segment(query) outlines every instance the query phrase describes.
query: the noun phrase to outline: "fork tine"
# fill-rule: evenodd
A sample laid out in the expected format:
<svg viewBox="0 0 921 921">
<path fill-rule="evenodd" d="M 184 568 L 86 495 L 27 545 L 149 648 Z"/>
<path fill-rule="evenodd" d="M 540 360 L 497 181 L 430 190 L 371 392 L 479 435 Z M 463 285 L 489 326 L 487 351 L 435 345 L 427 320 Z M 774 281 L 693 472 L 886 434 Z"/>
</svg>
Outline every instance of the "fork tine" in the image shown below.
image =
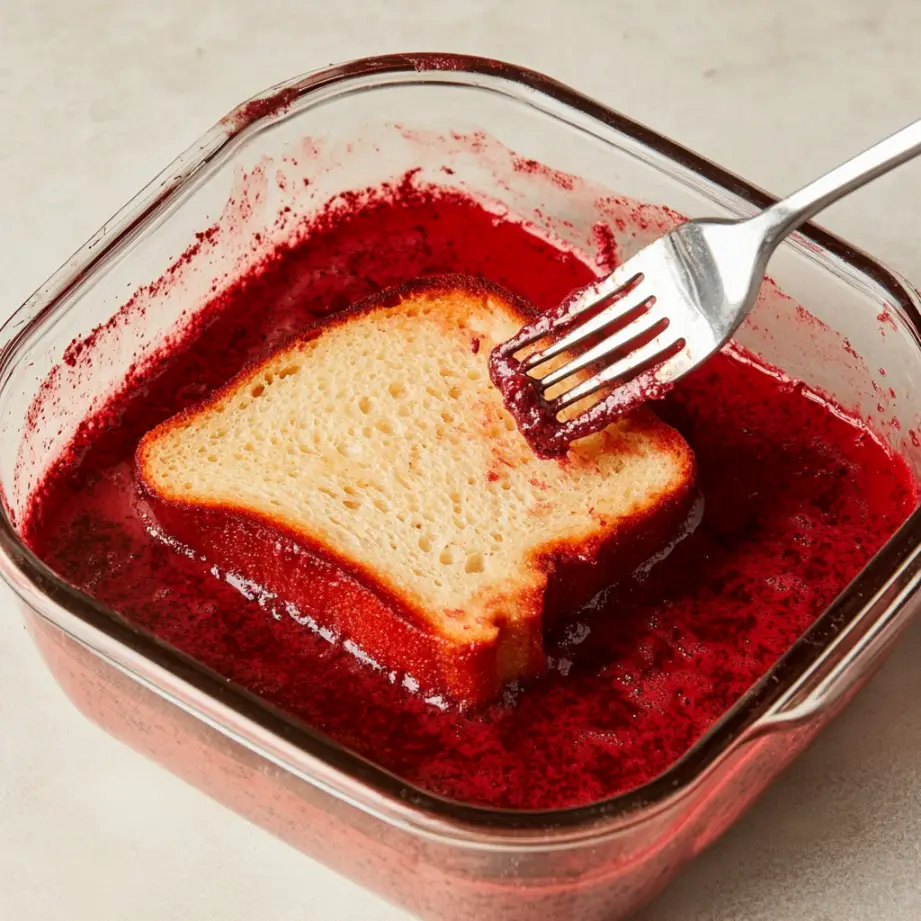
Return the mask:
<svg viewBox="0 0 921 921">
<path fill-rule="evenodd" d="M 545 390 L 595 362 L 617 351 L 636 339 L 650 332 L 667 317 L 662 309 L 653 309 L 641 315 L 621 329 L 607 337 L 602 341 L 559 368 L 540 378 L 540 385 Z M 641 305 L 650 302 L 653 298 L 647 298 Z"/>
<path fill-rule="evenodd" d="M 554 410 L 558 412 L 592 394 L 606 384 L 632 375 L 636 368 L 654 361 L 677 347 L 684 338 L 670 327 L 666 329 L 653 339 L 622 359 L 604 368 L 592 377 L 554 399 L 551 404 Z"/>
<path fill-rule="evenodd" d="M 612 276 L 585 290 L 570 305 L 554 326 L 571 324 L 577 317 L 603 300 L 614 297 L 615 301 L 594 317 L 580 324 L 553 342 L 546 348 L 527 357 L 523 363 L 523 370 L 529 371 L 582 341 L 647 302 L 626 299 L 626 295 L 632 292 L 642 279 L 642 273 L 633 271 L 625 281 L 617 285 L 611 284 Z"/>
<path fill-rule="evenodd" d="M 601 301 L 614 297 L 622 293 L 630 293 L 642 279 L 643 272 L 641 268 L 637 266 L 637 256 L 617 268 L 613 272 L 581 290 L 578 296 L 567 305 L 566 313 L 568 317 L 574 318 Z"/>
<path fill-rule="evenodd" d="M 578 345 L 587 338 L 597 333 L 638 309 L 650 306 L 654 303 L 654 297 L 650 296 L 639 301 L 622 297 L 590 319 L 577 325 L 546 348 L 525 361 L 525 370 L 530 370 L 566 351 Z"/>
</svg>

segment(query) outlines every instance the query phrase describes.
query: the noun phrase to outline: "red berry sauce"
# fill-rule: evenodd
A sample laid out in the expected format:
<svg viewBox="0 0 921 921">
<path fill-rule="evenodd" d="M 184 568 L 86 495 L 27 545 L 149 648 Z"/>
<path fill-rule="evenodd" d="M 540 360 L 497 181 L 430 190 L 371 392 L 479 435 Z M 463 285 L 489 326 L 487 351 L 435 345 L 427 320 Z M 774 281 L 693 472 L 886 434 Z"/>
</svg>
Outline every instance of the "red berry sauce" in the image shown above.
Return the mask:
<svg viewBox="0 0 921 921">
<path fill-rule="evenodd" d="M 536 455 L 546 459 L 565 455 L 571 442 L 601 430 L 620 416 L 645 402 L 659 400 L 672 390 L 673 384 L 659 380 L 660 364 L 650 367 L 607 393 L 602 387 L 598 400 L 568 418 L 558 419 L 559 412 L 544 393 L 538 380 L 529 374 L 524 359 L 515 357 L 525 348 L 541 341 L 549 342 L 560 338 L 579 324 L 572 318 L 572 308 L 587 298 L 591 303 L 595 298 L 590 284 L 587 289 L 577 289 L 565 300 L 525 326 L 516 336 L 494 348 L 490 356 L 489 369 L 491 381 L 500 392 L 507 410 L 514 419 L 520 432 Z M 606 361 L 614 361 L 650 339 L 649 333 L 608 356 Z M 636 319 L 636 311 L 631 311 L 625 320 L 604 329 L 604 336 L 614 332 Z M 636 287 L 635 283 L 625 285 L 617 299 L 629 294 Z M 600 333 L 588 340 L 589 346 L 601 337 Z M 663 357 L 673 357 L 676 351 L 668 350 Z M 590 367 L 591 373 L 599 369 Z"/>
<path fill-rule="evenodd" d="M 276 616 L 210 572 L 207 564 L 182 556 L 146 533 L 131 471 L 134 452 L 142 433 L 195 401 L 295 330 L 380 288 L 426 273 L 460 272 L 483 275 L 549 310 L 594 276 L 590 267 L 509 219 L 498 218 L 463 196 L 402 188 L 393 193 L 356 197 L 352 212 L 316 224 L 303 243 L 279 251 L 209 306 L 194 335 L 141 375 L 97 417 L 37 491 L 26 531 L 36 552 L 66 579 L 189 655 L 412 783 L 463 802 L 511 808 L 554 808 L 588 803 L 637 787 L 669 767 L 785 652 L 903 521 L 916 503 L 916 489 L 907 467 L 856 421 L 850 421 L 802 387 L 732 354 L 720 355 L 658 403 L 659 414 L 683 433 L 697 454 L 704 511 L 700 526 L 648 574 L 613 588 L 604 601 L 548 641 L 548 674 L 476 713 L 460 714 L 427 703 L 283 614 Z"/>
</svg>

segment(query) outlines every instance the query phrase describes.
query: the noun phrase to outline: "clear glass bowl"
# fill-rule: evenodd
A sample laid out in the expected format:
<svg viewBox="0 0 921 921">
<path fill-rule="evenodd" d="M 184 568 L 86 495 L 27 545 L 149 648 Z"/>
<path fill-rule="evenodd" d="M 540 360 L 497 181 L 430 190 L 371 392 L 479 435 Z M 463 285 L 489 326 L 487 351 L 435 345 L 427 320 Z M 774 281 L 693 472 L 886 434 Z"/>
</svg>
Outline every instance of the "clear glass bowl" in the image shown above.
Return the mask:
<svg viewBox="0 0 921 921">
<path fill-rule="evenodd" d="M 89 413 L 117 389 L 132 363 L 152 354 L 214 288 L 239 275 L 264 250 L 291 233 L 296 220 L 342 191 L 379 184 L 415 167 L 429 181 L 460 187 L 518 214 L 573 245 L 588 248 L 594 224 L 627 207 L 634 219 L 619 230 L 619 243 L 627 252 L 676 218 L 669 210 L 634 206 L 645 201 L 687 215 L 746 215 L 770 201 L 762 192 L 636 123 L 538 74 L 488 60 L 452 56 L 406 55 L 358 61 L 291 81 L 245 104 L 226 117 L 120 212 L 27 302 L 3 328 L 0 361 L 0 572 L 17 594 L 25 620 L 54 675 L 79 709 L 113 734 L 290 843 L 423 917 L 435 919 L 614 919 L 657 892 L 678 868 L 723 832 L 865 681 L 916 608 L 921 520 L 917 511 L 793 648 L 678 764 L 643 788 L 591 806 L 550 812 L 515 813 L 468 806 L 431 796 L 327 740 L 143 631 L 57 578 L 24 544 L 18 530 L 31 491 Z M 918 295 L 891 271 L 811 225 L 783 246 L 770 266 L 780 291 L 769 285 L 737 339 L 767 360 L 859 412 L 921 473 L 916 393 L 921 374 Z M 107 358 L 75 369 L 62 360 L 69 345 L 95 331 L 91 344 Z M 196 233 L 217 224 L 224 229 L 214 246 L 196 246 Z M 170 291 L 153 284 L 172 265 Z M 133 312 L 122 311 L 126 291 L 135 293 Z M 44 416 L 29 412 L 41 392 Z"/>
</svg>

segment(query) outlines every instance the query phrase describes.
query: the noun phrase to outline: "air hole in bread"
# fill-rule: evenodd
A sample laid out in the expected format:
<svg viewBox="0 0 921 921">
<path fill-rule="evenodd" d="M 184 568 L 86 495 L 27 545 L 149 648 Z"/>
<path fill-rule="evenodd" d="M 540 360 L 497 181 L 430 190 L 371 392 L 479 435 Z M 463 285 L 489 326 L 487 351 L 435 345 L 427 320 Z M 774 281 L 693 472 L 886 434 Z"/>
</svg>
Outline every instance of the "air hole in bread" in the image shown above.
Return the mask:
<svg viewBox="0 0 921 921">
<path fill-rule="evenodd" d="M 483 554 L 478 552 L 468 555 L 465 564 L 465 573 L 482 573 L 484 570 Z"/>
</svg>

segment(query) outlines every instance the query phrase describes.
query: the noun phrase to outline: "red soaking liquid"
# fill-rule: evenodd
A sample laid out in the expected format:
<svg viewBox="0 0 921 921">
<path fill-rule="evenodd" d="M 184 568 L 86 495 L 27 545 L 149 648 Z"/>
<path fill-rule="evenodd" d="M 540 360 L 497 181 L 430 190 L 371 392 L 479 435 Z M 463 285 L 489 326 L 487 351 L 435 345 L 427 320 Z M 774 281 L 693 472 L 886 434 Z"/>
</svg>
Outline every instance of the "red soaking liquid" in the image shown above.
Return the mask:
<svg viewBox="0 0 921 921">
<path fill-rule="evenodd" d="M 567 807 L 596 801 L 642 785 L 674 763 L 786 651 L 904 520 L 915 505 L 916 489 L 906 466 L 857 423 L 841 417 L 807 389 L 729 354 L 719 355 L 657 405 L 662 417 L 682 432 L 697 454 L 704 513 L 698 528 L 644 578 L 634 577 L 609 592 L 606 600 L 548 640 L 549 671 L 477 713 L 439 710 L 288 617 L 265 609 L 210 572 L 207 564 L 184 557 L 147 534 L 140 518 L 131 461 L 140 435 L 226 380 L 291 332 L 374 291 L 425 273 L 478 273 L 549 309 L 594 274 L 580 259 L 460 196 L 404 190 L 360 199 L 335 221 L 319 219 L 304 242 L 279 253 L 213 303 L 196 335 L 132 385 L 95 421 L 99 425 L 50 474 L 34 501 L 29 532 L 34 549 L 63 577 L 159 637 L 349 748 L 420 787 L 468 803 L 520 809 Z"/>
</svg>

